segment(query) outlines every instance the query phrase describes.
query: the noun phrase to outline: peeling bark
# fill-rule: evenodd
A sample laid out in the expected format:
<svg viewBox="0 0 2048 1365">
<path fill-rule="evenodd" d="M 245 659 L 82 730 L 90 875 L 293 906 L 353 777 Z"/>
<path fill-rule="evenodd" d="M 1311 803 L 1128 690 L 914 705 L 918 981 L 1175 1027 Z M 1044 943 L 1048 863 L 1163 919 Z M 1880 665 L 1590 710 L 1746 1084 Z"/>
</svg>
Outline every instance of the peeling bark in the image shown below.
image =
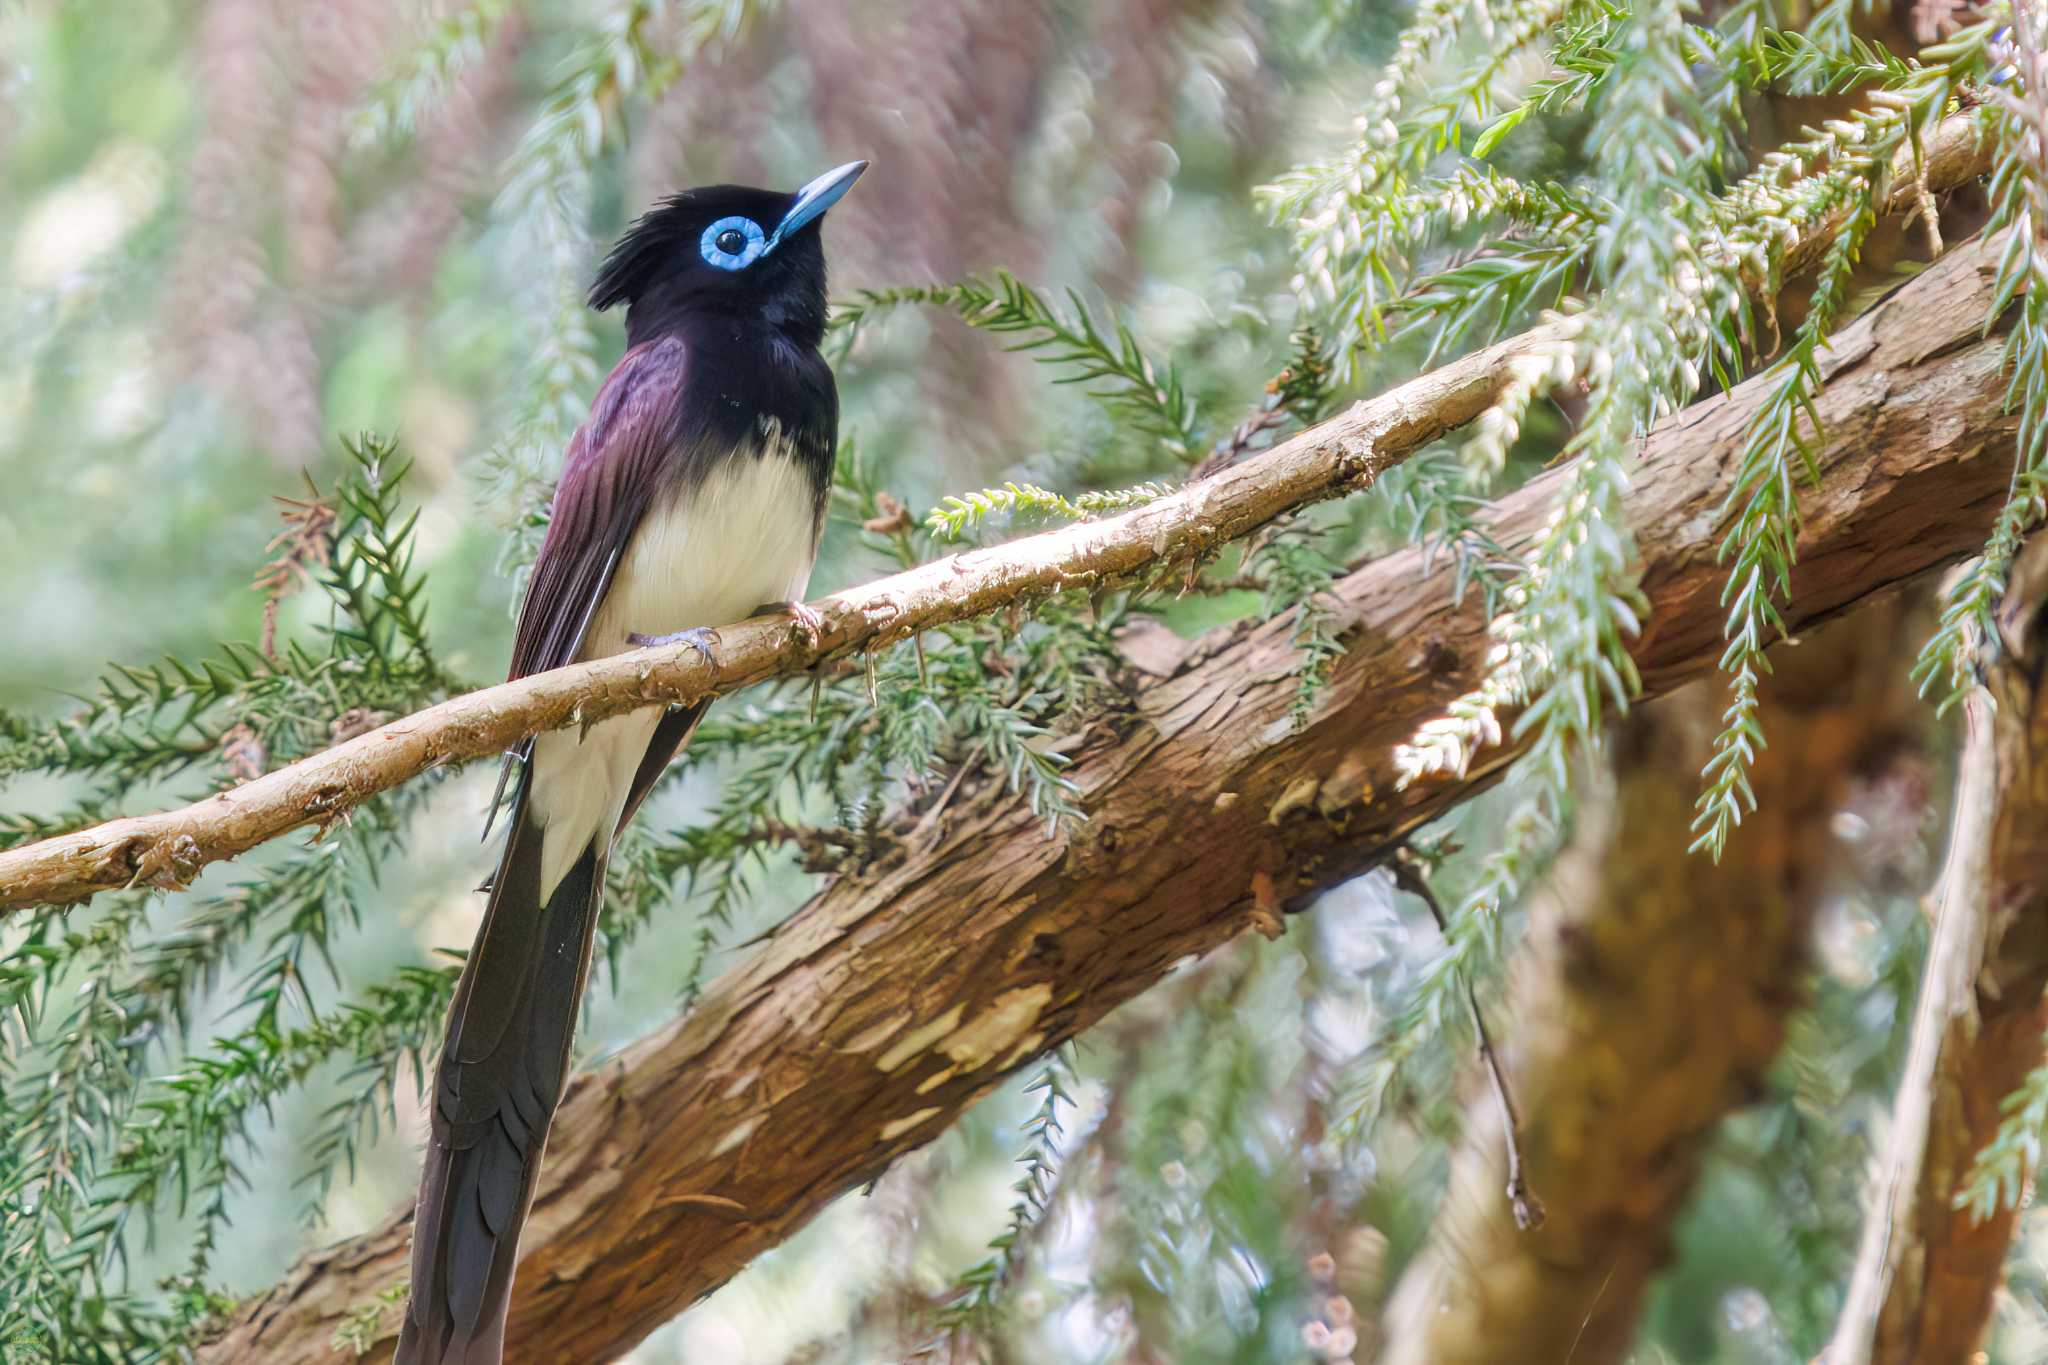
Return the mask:
<svg viewBox="0 0 2048 1365">
<path fill-rule="evenodd" d="M 1904 1074 L 1900 1082 L 1849 1295 L 1825 1360 L 1831 1365 L 1889 1365 L 1967 1359 L 1989 1324 L 2017 1214 L 2009 1205 L 1981 1223 L 1953 1204 L 1959 1186 L 2001 1121 L 2000 1104 L 2043 1059 L 2048 1010 L 2048 773 L 2048 644 L 2039 615 L 2048 585 L 2048 537 L 2035 537 L 2020 555 L 2001 611 L 1999 637 L 1984 648 L 1984 688 L 1967 699 L 1965 738 L 1946 860 L 1933 906 L 1935 921 Z"/>
<path fill-rule="evenodd" d="M 1159 631 L 1126 642 L 1146 678 L 1127 713 L 1101 719 L 1067 745 L 1086 823 L 1055 836 L 998 781 L 968 782 L 880 863 L 832 882 L 708 991 L 697 1009 L 573 1084 L 561 1111 L 526 1242 L 508 1337 L 511 1361 L 604 1360 L 621 1352 L 847 1191 L 938 1133 L 1007 1074 L 1145 989 L 1175 965 L 1377 863 L 1404 835 L 1486 784 L 1513 755 L 1490 753 L 1468 779 L 1395 791 L 1391 749 L 1480 677 L 1488 636 L 1476 602 L 1454 603 L 1448 578 L 1410 550 L 1373 562 L 1338 580 L 1327 601 L 1346 648 L 1305 726 L 1290 724 L 1297 662 L 1288 619 L 1227 629 L 1187 644 Z M 2014 420 L 2002 411 L 2001 336 L 1983 334 L 1996 246 L 1976 242 L 1953 252 L 1844 333 L 1828 361 L 1819 487 L 1807 489 L 1790 626 L 1802 630 L 1979 547 L 2009 482 Z M 1711 669 L 1721 647 L 1716 531 L 1749 420 L 1766 389 L 1753 383 L 1679 413 L 1651 436 L 1629 505 L 1654 613 L 1635 650 L 1649 692 L 1660 693 Z M 200 1355 L 207 1362 L 316 1359 L 343 1318 L 405 1275 L 409 1209 L 359 1239 L 311 1253 Z M 1570 471 L 1564 468 L 1499 501 L 1489 527 L 1508 546 L 1530 545 Z M 1394 423 L 1439 425 L 1442 406 L 1380 413 Z M 630 692 L 650 656 L 628 659 L 617 685 Z M 1106 524 L 1056 533 L 1078 544 Z M 389 1336 L 367 1358 L 389 1359 Z M 670 677 L 697 676 L 678 659 Z"/>
</svg>

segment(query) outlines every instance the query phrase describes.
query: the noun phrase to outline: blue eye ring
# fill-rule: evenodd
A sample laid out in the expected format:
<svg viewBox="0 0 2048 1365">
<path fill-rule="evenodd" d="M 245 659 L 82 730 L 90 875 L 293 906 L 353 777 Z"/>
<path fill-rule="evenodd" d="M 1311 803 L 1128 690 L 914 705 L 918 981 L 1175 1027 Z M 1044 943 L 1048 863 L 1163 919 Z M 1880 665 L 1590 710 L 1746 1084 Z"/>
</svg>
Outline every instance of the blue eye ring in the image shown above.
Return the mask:
<svg viewBox="0 0 2048 1365">
<path fill-rule="evenodd" d="M 768 245 L 766 233 L 755 221 L 744 216 L 735 215 L 716 220 L 707 226 L 700 240 L 700 253 L 705 261 L 716 268 L 733 271 L 745 268 L 765 253 Z M 719 239 L 729 233 L 737 233 L 745 242 L 738 251 L 725 250 Z"/>
</svg>

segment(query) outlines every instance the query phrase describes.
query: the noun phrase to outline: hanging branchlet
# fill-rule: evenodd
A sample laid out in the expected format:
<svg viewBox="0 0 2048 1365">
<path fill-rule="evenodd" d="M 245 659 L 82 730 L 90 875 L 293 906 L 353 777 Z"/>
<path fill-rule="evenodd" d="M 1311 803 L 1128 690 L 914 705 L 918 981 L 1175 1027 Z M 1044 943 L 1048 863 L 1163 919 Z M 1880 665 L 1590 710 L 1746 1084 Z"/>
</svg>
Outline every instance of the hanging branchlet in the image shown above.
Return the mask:
<svg viewBox="0 0 2048 1365">
<path fill-rule="evenodd" d="M 412 136 L 443 99 L 447 91 L 468 67 L 480 60 L 514 9 L 513 0 L 468 0 L 435 21 L 376 84 L 350 117 L 350 140 L 359 148 L 375 147 Z"/>
<path fill-rule="evenodd" d="M 260 647 L 266 657 L 274 660 L 278 614 L 285 599 L 303 587 L 310 569 L 329 567 L 336 511 L 319 493 L 308 474 L 306 498 L 276 498 L 284 526 L 265 549 L 274 557 L 258 572 L 251 586 L 265 597 Z"/>
<path fill-rule="evenodd" d="M 1992 179 L 1993 226 L 2008 229 L 1992 316 L 2017 311 L 2007 344 L 2008 404 L 2020 413 L 2017 460 L 2010 494 L 1996 519 L 1982 557 L 1950 589 L 1943 603 L 1939 627 L 1916 662 L 1914 674 L 1923 694 L 1934 692 L 1941 711 L 1953 706 L 1973 684 L 1975 651 L 1992 629 L 1992 615 L 2025 534 L 2048 519 L 2048 55 L 2040 6 L 2029 6 L 1998 38 L 1990 58 L 1998 77 L 1987 106 L 1996 121 L 1998 156 Z"/>
<path fill-rule="evenodd" d="M 1841 314 L 1863 240 L 1875 222 L 1876 184 L 1866 179 L 1852 215 L 1831 248 L 1799 333 L 1776 367 L 1782 377 L 1750 426 L 1737 476 L 1724 506 L 1734 514 L 1717 554 L 1731 566 L 1721 600 L 1728 611 L 1727 646 L 1719 665 L 1730 678 L 1730 701 L 1703 775 L 1705 782 L 1693 823 L 1693 848 L 1718 859 L 1744 814 L 1756 808 L 1747 773 L 1764 741 L 1759 715 L 1758 682 L 1770 670 L 1765 648 L 1785 633 L 1775 599 L 1789 595 L 1799 522 L 1796 487 L 1801 476 L 1817 482 L 1816 451 L 1823 440 L 1813 406 L 1823 381 L 1819 366 L 1821 350 Z"/>
<path fill-rule="evenodd" d="M 987 1244 L 992 1254 L 963 1272 L 934 1314 L 934 1324 L 949 1335 L 987 1338 L 996 1331 L 1004 1293 L 1020 1278 L 1026 1266 L 1033 1237 L 1052 1209 L 1063 1164 L 1066 1120 L 1076 1105 L 1072 1091 L 1076 1083 L 1071 1064 L 1060 1049 L 1053 1051 L 1036 1077 L 1025 1086 L 1025 1094 L 1039 1094 L 1040 1102 L 1022 1127 L 1026 1145 L 1015 1160 L 1022 1172 L 1011 1188 L 1015 1196 L 1004 1228 Z"/>
<path fill-rule="evenodd" d="M 1348 377 L 1358 351 L 1382 335 L 1384 306 L 1398 294 L 1409 251 L 1426 233 L 1435 209 L 1431 194 L 1410 183 L 1433 155 L 1462 144 L 1466 122 L 1491 116 L 1494 85 L 1502 69 L 1560 19 L 1566 7 L 1562 0 L 1502 0 L 1477 7 L 1460 1 L 1421 4 L 1356 120 L 1357 139 L 1335 158 L 1297 168 L 1261 192 L 1274 219 L 1294 225 L 1299 268 L 1294 287 L 1327 324 L 1341 377 Z M 1453 79 L 1418 102 L 1412 94 L 1426 65 L 1461 41 L 1476 15 L 1485 30 L 1486 56 L 1459 66 Z M 1471 181 L 1452 195 L 1468 215 L 1475 197 L 1493 208 L 1521 198 L 1503 181 Z"/>
</svg>

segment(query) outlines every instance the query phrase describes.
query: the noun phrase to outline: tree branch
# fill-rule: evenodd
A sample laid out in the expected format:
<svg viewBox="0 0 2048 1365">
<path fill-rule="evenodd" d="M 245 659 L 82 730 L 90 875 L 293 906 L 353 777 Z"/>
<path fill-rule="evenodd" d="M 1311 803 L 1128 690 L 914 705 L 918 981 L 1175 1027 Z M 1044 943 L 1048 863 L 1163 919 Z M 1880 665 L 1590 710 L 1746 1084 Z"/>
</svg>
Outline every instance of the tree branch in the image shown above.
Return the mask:
<svg viewBox="0 0 2048 1365">
<path fill-rule="evenodd" d="M 1369 487 L 1381 473 L 1494 405 L 1519 358 L 1550 355 L 1576 328 L 1562 320 L 1477 352 L 1366 401 L 1238 466 L 1227 468 L 1136 510 L 940 560 L 819 602 L 825 625 L 815 648 L 778 618 L 760 618 L 721 629 L 720 663 L 714 668 L 687 644 L 643 650 L 553 671 L 452 699 L 179 810 L 121 819 L 0 853 L 0 910 L 77 903 L 99 892 L 142 884 L 181 889 L 205 868 L 307 824 L 330 824 L 359 802 L 439 766 L 500 754 L 534 733 L 582 724 L 648 706 L 688 703 L 807 669 L 832 656 L 888 646 L 935 627 L 1074 589 L 1096 589 L 1144 579 L 1168 564 L 1192 560 L 1304 506 Z M 1972 116 L 1946 119 L 1927 140 L 1921 162 L 1901 161 L 1882 206 L 1888 213 L 1917 205 L 1922 189 L 1950 189 L 1983 175 L 1990 159 Z M 1795 262 L 1832 237 L 1837 220 L 1829 219 L 1793 248 Z"/>
<path fill-rule="evenodd" d="M 815 648 L 783 618 L 763 617 L 720 629 L 717 666 L 687 644 L 645 649 L 543 673 L 451 699 L 180 810 L 117 820 L 0 854 L 0 910 L 76 901 L 138 882 L 180 889 L 204 868 L 307 824 L 331 823 L 364 799 L 447 763 L 498 755 L 532 733 L 583 724 L 646 706 L 688 703 L 810 668 L 825 658 L 891 645 L 936 627 L 1074 589 L 1092 590 L 1140 580 L 1167 564 L 1192 560 L 1306 505 L 1368 487 L 1383 471 L 1489 408 L 1509 378 L 1512 360 L 1556 348 L 1573 327 L 1562 321 L 1491 347 L 1366 402 L 1249 460 L 1133 511 L 938 560 L 816 603 L 825 621 Z"/>
<path fill-rule="evenodd" d="M 1989 1323 L 2018 1211 L 2005 1202 L 1988 1219 L 1956 1206 L 1957 1190 L 2000 1124 L 2002 1102 L 2043 1059 L 2043 1034 L 2048 1018 L 2048 887 L 2040 874 L 2048 862 L 2048 644 L 2040 617 L 2048 587 L 2048 537 L 2035 536 L 2017 560 L 2000 614 L 2000 639 L 1985 642 L 1984 688 L 1965 699 L 1966 733 L 1955 798 L 1950 844 L 1934 906 L 1934 925 L 1909 1047 L 1849 1294 L 1825 1361 L 1830 1365 L 1890 1365 L 1969 1358 Z"/>
<path fill-rule="evenodd" d="M 1097 721 L 1065 743 L 1085 823 L 1054 834 L 997 778 L 973 776 L 893 855 L 828 885 L 679 1020 L 573 1084 L 561 1111 L 526 1243 L 509 1334 L 514 1361 L 613 1357 L 801 1225 L 832 1199 L 936 1135 L 1010 1071 L 1098 1020 L 1173 968 L 1324 888 L 1373 866 L 1401 837 L 1485 785 L 1512 755 L 1491 752 L 1468 779 L 1396 791 L 1390 751 L 1479 678 L 1490 639 L 1477 602 L 1454 603 L 1448 578 L 1411 549 L 1365 565 L 1336 582 L 1326 601 L 1345 649 L 1306 724 L 1291 724 L 1297 662 L 1290 620 L 1241 625 L 1186 643 L 1155 629 L 1127 642 L 1148 678 L 1128 713 Z M 2010 482 L 2014 419 L 2003 411 L 2002 338 L 1983 333 L 1996 251 L 1979 242 L 1955 250 L 1845 332 L 1826 360 L 1820 483 L 1806 490 L 1789 624 L 1799 630 L 1979 547 Z M 1765 389 L 1754 382 L 1680 412 L 1651 436 L 1629 505 L 1654 613 L 1634 652 L 1654 694 L 1711 669 L 1721 650 L 1720 572 L 1713 551 L 1744 431 Z M 317 1359 L 338 1323 L 405 1274 L 409 1209 L 359 1239 L 311 1253 L 200 1355 L 207 1362 Z M 1380 454 L 1478 404 L 1493 371 L 1479 361 L 1354 410 L 1345 421 Z M 1498 502 L 1488 527 L 1510 549 L 1531 544 L 1570 470 L 1561 469 Z M 1317 489 L 1352 479 L 1328 435 L 1286 446 L 1280 468 L 1318 467 Z M 1183 497 L 1202 527 L 1218 527 L 1255 481 L 1212 503 L 1203 485 Z M 1071 546 L 1122 534 L 1105 522 L 1033 541 Z M 623 690 L 637 690 L 644 656 L 621 667 Z"/>
</svg>

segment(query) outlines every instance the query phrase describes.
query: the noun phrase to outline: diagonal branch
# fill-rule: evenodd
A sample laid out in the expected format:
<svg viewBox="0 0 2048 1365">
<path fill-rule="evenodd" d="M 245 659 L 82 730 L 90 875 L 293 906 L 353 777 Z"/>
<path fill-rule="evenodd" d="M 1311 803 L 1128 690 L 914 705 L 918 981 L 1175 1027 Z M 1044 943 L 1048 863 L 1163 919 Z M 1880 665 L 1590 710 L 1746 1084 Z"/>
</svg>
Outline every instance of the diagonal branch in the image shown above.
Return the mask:
<svg viewBox="0 0 2048 1365">
<path fill-rule="evenodd" d="M 1087 822 L 1055 836 L 998 780 L 969 779 L 901 849 L 831 883 L 712 988 L 694 1011 L 577 1081 L 564 1102 L 526 1243 L 509 1335 L 514 1361 L 611 1359 L 800 1226 L 833 1199 L 940 1132 L 1011 1070 L 1092 1024 L 1174 967 L 1377 863 L 1407 833 L 1482 787 L 1512 755 L 1503 749 L 1462 781 L 1396 791 L 1390 751 L 1480 676 L 1489 639 L 1482 614 L 1412 549 L 1364 566 L 1335 583 L 1327 607 L 1346 647 L 1305 726 L 1291 725 L 1297 660 L 1287 620 L 1234 628 L 1188 643 L 1154 633 L 1127 642 L 1147 678 L 1130 711 L 1071 739 L 1071 775 Z M 1979 547 L 2010 480 L 2014 421 L 2003 409 L 2002 338 L 1984 334 L 1996 245 L 1977 242 L 1954 251 L 1844 333 L 1827 358 L 1819 484 L 1807 490 L 1789 625 L 1800 630 Z M 1634 651 L 1652 694 L 1712 670 L 1722 644 L 1715 528 L 1761 388 L 1753 383 L 1680 412 L 1651 436 L 1629 506 L 1654 615 Z M 213 1363 L 320 1359 L 336 1327 L 405 1275 L 409 1210 L 362 1237 L 308 1254 L 199 1356 Z M 1567 468 L 1500 501 L 1487 529 L 1512 550 L 1538 535 Z M 1367 404 L 1383 451 L 1395 430 L 1440 424 L 1444 408 L 1398 412 Z M 1308 462 L 1320 446 L 1298 442 L 1286 460 Z M 368 1358 L 388 1359 L 388 1335 Z"/>
<path fill-rule="evenodd" d="M 1528 356 L 1547 359 L 1568 340 L 1576 324 L 1560 320 L 1461 359 L 1370 399 L 1252 459 L 1121 516 L 1072 526 L 937 561 L 819 602 L 825 625 L 817 646 L 809 646 L 782 621 L 763 617 L 722 629 L 721 663 L 713 667 L 686 644 L 640 651 L 546 673 L 451 699 L 226 792 L 174 811 L 121 819 L 0 853 L 0 910 L 69 903 L 138 883 L 182 888 L 211 863 L 229 859 L 302 826 L 333 822 L 359 802 L 441 765 L 497 755 L 529 735 L 656 705 L 684 704 L 810 668 L 824 658 L 887 646 L 943 624 L 988 614 L 1068 589 L 1096 589 L 1148 578 L 1170 564 L 1192 560 L 1304 506 L 1369 487 L 1379 474 L 1492 407 Z M 1971 115 L 1948 118 L 1928 137 L 1917 173 L 1896 173 L 1883 208 L 1910 209 L 1927 189 L 1950 189 L 1983 175 L 1989 159 Z M 1790 254 L 1795 261 L 1832 236 L 1837 222 L 1821 222 Z"/>
<path fill-rule="evenodd" d="M 1170 564 L 1190 561 L 1306 505 L 1368 487 L 1381 472 L 1491 407 L 1519 357 L 1555 350 L 1573 326 L 1561 321 L 1479 352 L 1364 403 L 1248 461 L 1125 514 L 944 558 L 816 603 L 825 623 L 814 647 L 781 618 L 762 617 L 721 629 L 716 666 L 687 644 L 640 650 L 520 679 L 442 702 L 252 781 L 178 810 L 121 819 L 0 853 L 0 910 L 71 902 L 140 882 L 179 889 L 212 862 L 229 859 L 304 825 L 333 822 L 366 798 L 448 763 L 498 755 L 532 733 L 592 722 L 648 706 L 688 703 L 810 668 L 825 658 L 889 646 L 927 630 L 1073 589 L 1094 590 L 1144 579 Z"/>
</svg>

